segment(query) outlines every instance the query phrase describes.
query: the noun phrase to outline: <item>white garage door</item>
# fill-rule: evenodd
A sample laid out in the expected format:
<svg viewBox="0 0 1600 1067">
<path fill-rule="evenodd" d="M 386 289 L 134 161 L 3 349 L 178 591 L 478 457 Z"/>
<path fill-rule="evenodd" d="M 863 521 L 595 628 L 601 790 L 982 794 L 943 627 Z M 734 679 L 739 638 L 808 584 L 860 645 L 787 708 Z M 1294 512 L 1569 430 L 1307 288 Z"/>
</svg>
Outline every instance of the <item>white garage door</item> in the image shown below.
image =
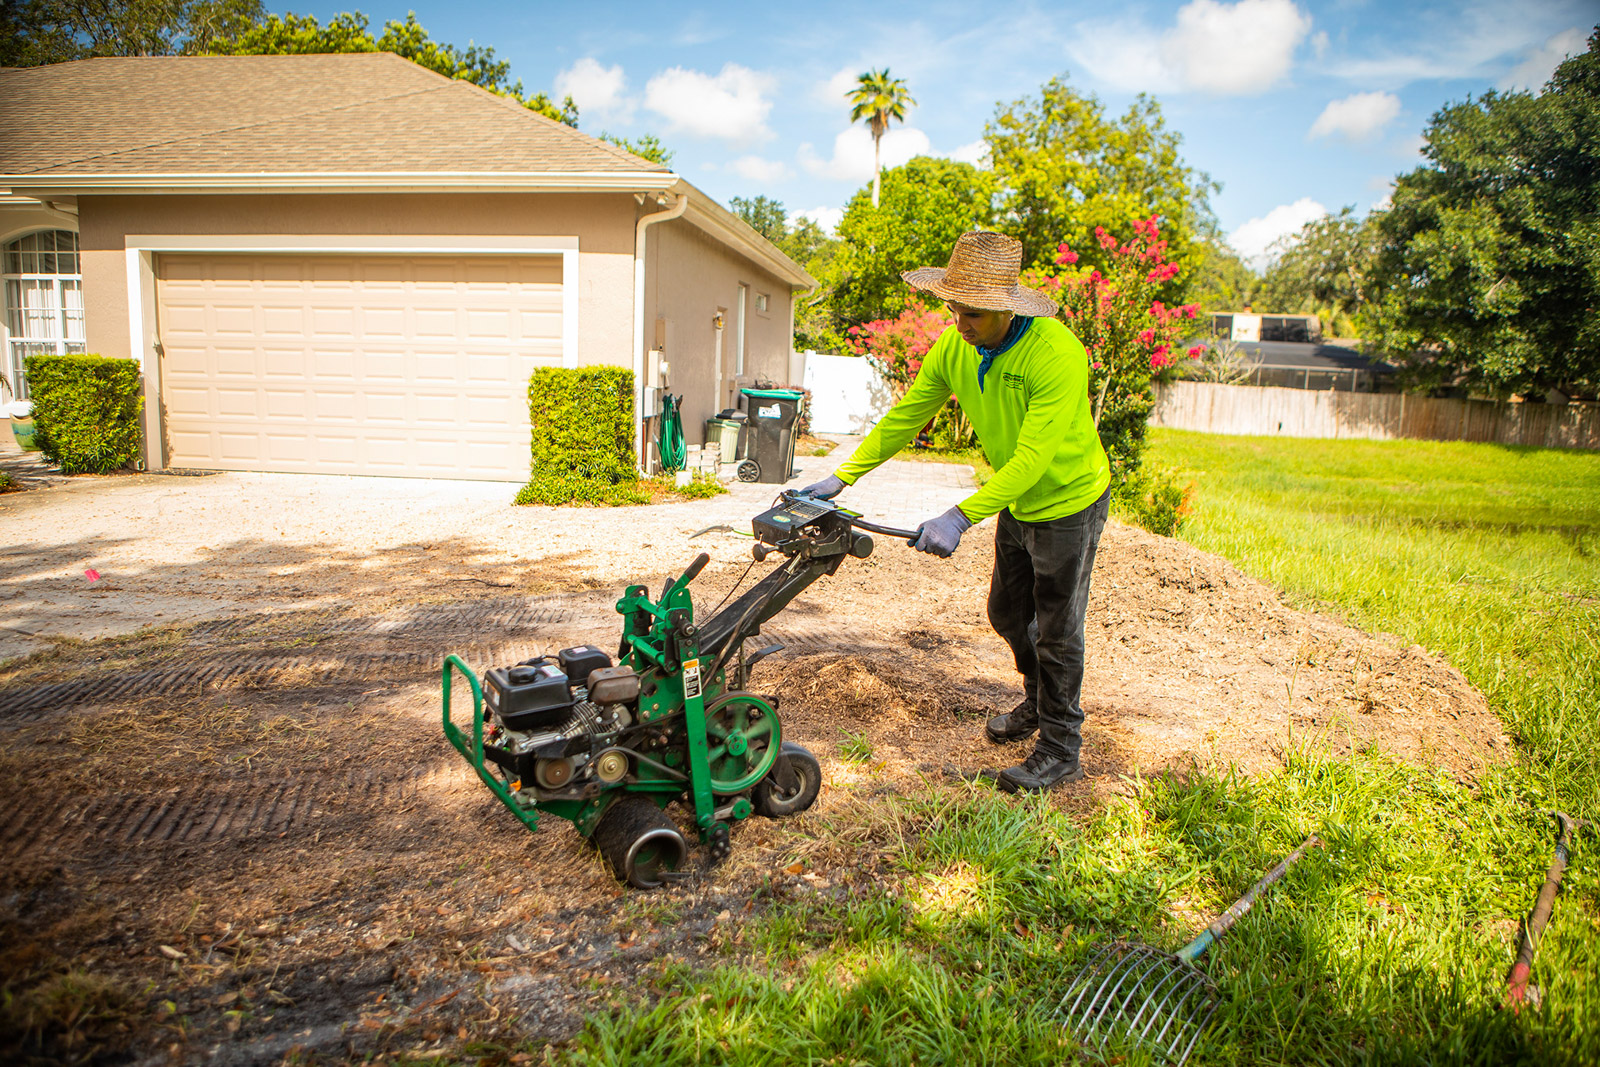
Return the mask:
<svg viewBox="0 0 1600 1067">
<path fill-rule="evenodd" d="M 173 255 L 160 255 L 156 263 L 163 410 L 168 466 L 183 468 L 522 480 L 530 466 L 526 386 L 535 367 L 562 364 L 562 281 L 560 256 Z"/>
</svg>

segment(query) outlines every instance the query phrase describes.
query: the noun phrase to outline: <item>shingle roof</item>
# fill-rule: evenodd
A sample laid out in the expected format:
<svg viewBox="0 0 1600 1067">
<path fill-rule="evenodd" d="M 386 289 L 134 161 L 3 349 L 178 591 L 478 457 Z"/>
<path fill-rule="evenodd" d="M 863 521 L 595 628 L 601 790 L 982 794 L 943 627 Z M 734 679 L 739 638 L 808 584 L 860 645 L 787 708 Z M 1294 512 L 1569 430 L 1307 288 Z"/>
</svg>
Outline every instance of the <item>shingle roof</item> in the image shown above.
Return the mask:
<svg viewBox="0 0 1600 1067">
<path fill-rule="evenodd" d="M 38 177 L 197 174 L 266 175 L 468 173 L 495 174 L 670 174 L 669 170 L 465 82 L 449 80 L 388 52 L 332 55 L 99 58 L 39 67 L 0 69 L 0 177 Z"/>
</svg>

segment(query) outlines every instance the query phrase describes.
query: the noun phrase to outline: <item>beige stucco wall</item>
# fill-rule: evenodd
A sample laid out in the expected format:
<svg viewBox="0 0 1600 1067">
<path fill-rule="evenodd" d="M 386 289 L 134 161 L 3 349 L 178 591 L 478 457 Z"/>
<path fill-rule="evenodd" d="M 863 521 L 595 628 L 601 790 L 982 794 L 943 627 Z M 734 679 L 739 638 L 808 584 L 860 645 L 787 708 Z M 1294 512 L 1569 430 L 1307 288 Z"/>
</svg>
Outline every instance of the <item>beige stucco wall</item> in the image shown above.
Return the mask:
<svg viewBox="0 0 1600 1067">
<path fill-rule="evenodd" d="M 648 232 L 645 293 L 645 344 L 651 349 L 661 342 L 670 370 L 668 390 L 682 396 L 681 414 L 686 443 L 703 444 L 705 421 L 724 407 L 725 388 L 718 397 L 717 334 L 713 321 L 719 309 L 726 309 L 722 341 L 730 350 L 735 343 L 739 285 L 747 285 L 745 355 L 742 385 L 760 379 L 787 385 L 792 338 L 790 312 L 793 296 L 789 285 L 681 218 L 653 226 Z M 767 311 L 756 311 L 756 294 L 768 294 Z"/>
<path fill-rule="evenodd" d="M 66 213 L 50 211 L 40 205 L 28 203 L 0 203 L 0 245 L 30 232 L 48 229 L 77 230 L 78 226 L 72 215 Z"/>
<path fill-rule="evenodd" d="M 364 195 L 84 196 L 79 202 L 88 349 L 109 356 L 141 355 L 131 351 L 128 271 L 125 252 L 128 235 L 167 235 L 556 236 L 576 236 L 579 241 L 578 363 L 632 365 L 633 225 L 637 208 L 631 195 L 493 194 L 420 195 L 368 194 Z"/>
</svg>

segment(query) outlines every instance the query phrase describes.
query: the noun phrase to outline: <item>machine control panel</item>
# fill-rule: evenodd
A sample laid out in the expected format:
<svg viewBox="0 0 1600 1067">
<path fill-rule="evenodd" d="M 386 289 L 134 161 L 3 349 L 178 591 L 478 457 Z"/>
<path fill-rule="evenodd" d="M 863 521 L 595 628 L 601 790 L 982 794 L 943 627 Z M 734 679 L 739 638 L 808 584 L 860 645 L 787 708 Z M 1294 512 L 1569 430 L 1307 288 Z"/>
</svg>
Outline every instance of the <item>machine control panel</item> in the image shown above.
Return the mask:
<svg viewBox="0 0 1600 1067">
<path fill-rule="evenodd" d="M 785 492 L 776 505 L 753 518 L 753 533 L 758 541 L 775 546 L 791 541 L 798 537 L 825 533 L 827 527 L 837 524 L 847 527 L 854 514 L 829 501 L 795 495 L 791 492 Z"/>
</svg>

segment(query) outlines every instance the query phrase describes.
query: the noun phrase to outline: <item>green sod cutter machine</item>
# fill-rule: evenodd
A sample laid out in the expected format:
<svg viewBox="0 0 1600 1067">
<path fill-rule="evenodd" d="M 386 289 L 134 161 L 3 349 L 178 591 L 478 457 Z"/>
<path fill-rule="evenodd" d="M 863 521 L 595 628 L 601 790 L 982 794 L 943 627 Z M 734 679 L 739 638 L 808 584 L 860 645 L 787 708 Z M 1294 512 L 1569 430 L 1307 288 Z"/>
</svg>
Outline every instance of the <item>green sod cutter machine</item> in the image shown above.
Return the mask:
<svg viewBox="0 0 1600 1067">
<path fill-rule="evenodd" d="M 565 819 L 598 847 L 618 878 L 638 888 L 653 888 L 668 880 L 687 859 L 688 843 L 664 808 L 681 798 L 692 808 L 695 827 L 715 863 L 730 854 L 729 825 L 754 813 L 775 819 L 804 811 L 816 800 L 821 784 L 821 765 L 805 747 L 784 740 L 776 696 L 749 691 L 751 672 L 760 661 L 784 647 L 775 643 L 748 653 L 745 645 L 810 583 L 835 572 L 846 557 L 866 558 L 874 546 L 868 531 L 912 539 L 916 533 L 875 525 L 836 504 L 784 491 L 773 507 L 753 519 L 755 562 L 780 554 L 784 561 L 703 625 L 696 622 L 688 586 L 710 559 L 703 552 L 652 601 L 646 586 L 630 586 L 615 608 L 624 620 L 617 658 L 594 646 L 578 646 L 487 672 L 484 685 L 457 655 L 446 656 L 442 669 L 443 733 L 505 806 L 531 831 L 544 813 Z M 473 717 L 470 735 L 451 721 L 451 683 L 458 672 L 472 691 Z"/>
</svg>

